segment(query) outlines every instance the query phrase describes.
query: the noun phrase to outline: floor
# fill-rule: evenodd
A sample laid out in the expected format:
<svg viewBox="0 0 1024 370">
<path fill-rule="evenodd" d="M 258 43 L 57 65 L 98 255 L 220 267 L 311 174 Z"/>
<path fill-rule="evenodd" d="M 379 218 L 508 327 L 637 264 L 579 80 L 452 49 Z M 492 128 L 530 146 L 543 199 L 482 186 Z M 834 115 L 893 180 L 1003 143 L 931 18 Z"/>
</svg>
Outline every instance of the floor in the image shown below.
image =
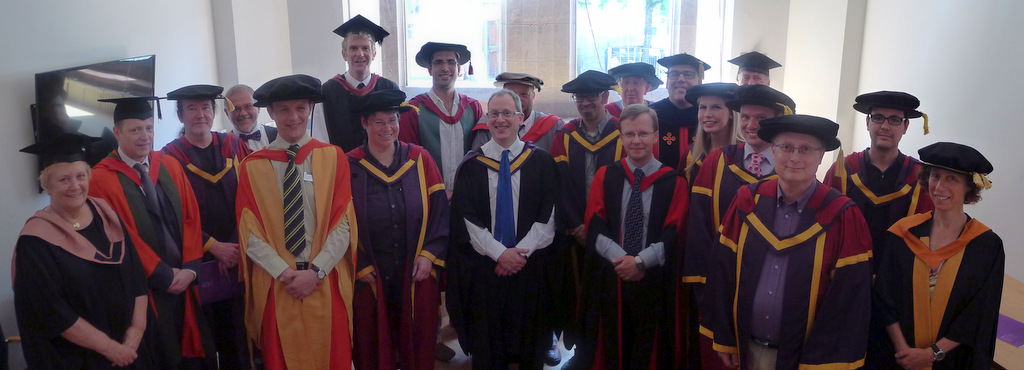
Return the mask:
<svg viewBox="0 0 1024 370">
<path fill-rule="evenodd" d="M 456 356 L 447 362 L 435 361 L 435 369 L 444 370 L 454 370 L 471 369 L 472 359 L 464 354 L 460 346 L 454 329 L 450 325 L 446 311 L 442 316 L 442 326 L 440 330 L 441 341 L 456 352 Z M 562 362 L 558 365 L 553 367 L 545 366 L 545 369 L 558 369 L 573 356 L 574 351 L 570 350 L 566 350 L 561 340 L 558 345 L 562 358 Z"/>
</svg>

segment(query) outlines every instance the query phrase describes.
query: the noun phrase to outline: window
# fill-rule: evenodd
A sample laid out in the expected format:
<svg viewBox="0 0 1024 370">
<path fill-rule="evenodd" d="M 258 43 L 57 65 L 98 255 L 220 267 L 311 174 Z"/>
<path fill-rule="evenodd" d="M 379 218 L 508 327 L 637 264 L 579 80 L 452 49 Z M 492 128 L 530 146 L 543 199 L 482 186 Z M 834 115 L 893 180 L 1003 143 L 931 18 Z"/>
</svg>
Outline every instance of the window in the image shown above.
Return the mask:
<svg viewBox="0 0 1024 370">
<path fill-rule="evenodd" d="M 426 69 L 416 64 L 415 57 L 422 45 L 429 41 L 462 44 L 467 46 L 471 54 L 471 63 L 462 66 L 460 79 L 457 86 L 464 87 L 490 87 L 495 77 L 500 71 L 503 58 L 503 26 L 502 22 L 503 0 L 406 0 L 406 58 L 408 77 L 408 85 L 414 87 L 431 87 L 432 81 Z M 469 74 L 470 64 L 475 74 Z"/>
<path fill-rule="evenodd" d="M 621 64 L 644 62 L 657 66 L 656 60 L 672 53 L 670 31 L 669 0 L 576 0 L 576 75 L 588 70 L 606 71 Z M 660 77 L 664 80 L 664 72 Z"/>
</svg>

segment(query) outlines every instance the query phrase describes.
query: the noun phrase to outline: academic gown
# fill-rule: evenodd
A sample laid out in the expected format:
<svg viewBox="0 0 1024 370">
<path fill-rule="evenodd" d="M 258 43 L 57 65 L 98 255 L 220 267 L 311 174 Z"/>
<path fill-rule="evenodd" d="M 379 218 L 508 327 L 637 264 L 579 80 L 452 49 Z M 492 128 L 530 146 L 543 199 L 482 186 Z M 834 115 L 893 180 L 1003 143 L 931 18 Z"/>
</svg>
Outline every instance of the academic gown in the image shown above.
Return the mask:
<svg viewBox="0 0 1024 370">
<path fill-rule="evenodd" d="M 91 196 L 104 199 L 122 219 L 145 270 L 150 290 L 150 299 L 147 334 L 154 336 L 154 362 L 160 366 L 176 366 L 185 358 L 205 358 L 213 352 L 211 335 L 204 316 L 199 311 L 198 287 L 193 283 L 183 294 L 172 294 L 165 292 L 173 280 L 173 268 L 188 269 L 199 273 L 202 255 L 201 229 L 198 206 L 185 174 L 178 161 L 157 151 L 150 152 L 150 179 L 154 184 L 161 207 L 162 214 L 154 216 L 146 207 L 139 174 L 121 159 L 115 150 L 93 169 L 89 192 Z M 161 220 L 168 225 L 175 245 L 163 246 L 155 220 Z"/>
<path fill-rule="evenodd" d="M 351 367 L 352 302 L 356 252 L 351 247 L 312 294 L 299 301 L 286 293 L 284 284 L 247 258 L 240 259 L 246 286 L 246 326 L 251 340 L 262 345 L 264 359 L 272 355 L 271 361 L 284 361 L 288 369 L 346 369 Z M 237 208 L 240 236 L 254 235 L 275 248 L 282 259 L 295 270 L 295 258 L 285 245 L 283 193 L 280 188 L 271 161 L 288 162 L 286 151 L 265 149 L 251 153 L 240 166 Z M 295 158 L 297 165 L 311 160 L 316 204 L 316 232 L 305 237 L 312 238 L 310 261 L 322 250 L 328 234 L 346 219 L 353 231 L 357 226 L 353 210 L 349 206 L 351 195 L 348 160 L 338 147 L 312 139 L 300 148 Z M 241 256 L 246 256 L 248 236 L 239 239 Z M 357 232 L 350 232 L 350 246 L 357 245 Z"/>
<path fill-rule="evenodd" d="M 534 111 L 530 114 L 535 114 L 539 116 L 529 130 L 519 129 L 520 140 L 533 143 L 538 147 L 545 150 L 550 149 L 556 135 L 557 131 L 564 123 L 559 117 L 553 114 L 547 114 L 540 112 Z M 486 119 L 484 117 L 473 129 L 474 138 L 472 140 L 471 148 L 474 149 L 483 145 L 491 139 Z"/>
<path fill-rule="evenodd" d="M 422 146 L 437 163 L 440 171 L 444 174 L 444 162 L 441 156 L 441 150 L 440 125 L 445 124 L 452 125 L 456 124 L 460 125 L 463 131 L 463 143 L 462 152 L 467 152 L 471 149 L 472 131 L 484 113 L 482 106 L 480 102 L 463 94 L 458 94 L 459 104 L 455 116 L 449 116 L 441 111 L 429 96 L 425 92 L 410 99 L 409 104 L 416 108 L 402 114 L 400 118 L 400 127 L 399 140 L 403 142 Z"/>
<path fill-rule="evenodd" d="M 434 367 L 434 350 L 440 318 L 437 309 L 440 299 L 437 271 L 445 267 L 449 222 L 448 201 L 441 176 L 434 161 L 422 147 L 396 142 L 395 162 L 384 171 L 365 146 L 348 153 L 350 164 L 353 202 L 359 229 L 357 279 L 376 271 L 376 283 L 372 285 L 356 280 L 353 307 L 354 329 L 353 357 L 357 368 L 378 369 L 398 368 L 395 358 L 399 358 L 403 368 L 430 369 Z M 382 260 L 392 256 L 387 246 L 377 244 L 371 235 L 382 232 L 388 233 L 404 229 L 404 234 L 390 237 L 404 239 L 405 252 L 401 262 Z M 394 188 L 400 189 L 401 212 L 395 213 L 396 207 L 368 204 L 369 193 L 387 191 Z M 413 261 L 420 256 L 428 258 L 435 268 L 429 277 L 419 282 L 412 281 Z M 402 219 L 401 224 L 379 224 L 370 221 L 389 217 L 393 219 Z M 398 292 L 387 291 L 397 286 Z M 384 282 L 388 278 L 399 281 Z"/>
<path fill-rule="evenodd" d="M 667 97 L 648 106 L 655 110 L 658 116 L 660 137 L 659 144 L 655 149 L 655 158 L 675 169 L 683 167 L 689 162 L 688 158 L 698 123 L 697 118 L 698 107 L 694 106 L 680 110 Z"/>
<path fill-rule="evenodd" d="M 777 369 L 796 369 L 800 366 L 816 366 L 839 369 L 854 369 L 864 365 L 871 311 L 871 247 L 865 221 L 851 200 L 837 191 L 819 183 L 805 206 L 793 235 L 776 235 L 771 231 L 778 202 L 778 180 L 774 179 L 742 187 L 723 219 L 715 260 L 710 262 L 704 299 L 710 303 L 711 310 L 703 313 L 711 319 L 710 335 L 716 351 L 740 354 L 740 367 L 746 369 L 751 339 L 752 303 L 767 253 L 788 253 L 788 268 L 783 289 L 785 296 L 781 313 Z"/>
<path fill-rule="evenodd" d="M 1005 258 L 1002 239 L 977 219 L 969 219 L 959 237 L 953 243 L 933 252 L 928 248 L 933 214 L 929 212 L 904 218 L 890 228 L 885 248 L 879 250 L 874 293 L 874 313 L 882 318 L 885 324 L 898 323 L 908 345 L 914 348 L 927 348 L 941 338 L 947 338 L 961 344 L 947 352 L 943 360 L 933 363 L 932 369 L 992 369 L 1004 271 Z M 888 340 L 882 353 L 873 353 L 870 357 L 880 360 L 875 367 L 901 369 L 894 359 L 894 348 Z M 929 297 L 929 282 L 930 268 L 944 260 L 933 294 Z"/>
<path fill-rule="evenodd" d="M 688 291 L 680 291 L 678 272 L 680 256 L 679 241 L 685 238 L 684 220 L 687 207 L 687 184 L 678 172 L 667 166 L 645 177 L 641 184 L 642 191 L 653 186 L 651 204 L 646 233 L 647 245 L 657 242 L 664 243 L 666 263 L 661 266 L 648 266 L 640 282 L 623 281 L 617 275 L 612 264 L 594 249 L 598 236 L 602 235 L 622 245 L 621 224 L 623 186 L 627 179 L 631 184 L 634 176 L 623 159 L 599 169 L 592 185 L 586 213 L 587 235 L 587 252 L 583 268 L 585 272 L 580 302 L 583 332 L 587 338 L 597 338 L 598 347 L 595 363 L 599 368 L 617 369 L 672 368 L 700 368 L 696 350 L 696 317 L 687 304 L 680 307 L 679 303 L 688 302 Z M 683 348 L 688 348 L 690 352 L 684 353 Z"/>
<path fill-rule="evenodd" d="M 185 172 L 197 201 L 201 222 L 204 245 L 204 264 L 216 264 L 216 258 L 208 251 L 215 241 L 238 243 L 237 222 L 234 214 L 238 180 L 236 169 L 241 160 L 251 152 L 247 145 L 231 133 L 211 132 L 213 139 L 206 148 L 198 148 L 181 136 L 164 147 L 162 152 L 173 157 L 185 166 Z M 203 298 L 204 311 L 211 326 L 222 366 L 239 368 L 248 356 L 243 318 L 244 314 L 244 301 L 241 296 L 244 288 L 239 281 L 232 290 L 239 293 L 233 297 L 215 302 Z M 206 274 L 198 280 L 201 285 L 219 277 Z M 238 267 L 228 269 L 228 275 L 238 277 Z M 222 289 L 231 289 L 223 285 Z"/>
<path fill-rule="evenodd" d="M 593 154 L 596 158 L 596 169 L 619 160 L 623 157 L 623 148 L 620 135 L 618 118 L 611 117 L 601 133 L 596 143 L 589 142 L 586 138 L 586 130 L 581 118 L 573 119 L 558 129 L 550 152 L 556 162 L 560 179 L 561 195 L 557 201 L 556 218 L 559 230 L 570 230 L 583 224 L 587 203 L 587 194 L 586 171 L 587 163 L 586 154 Z"/>
<path fill-rule="evenodd" d="M 499 276 L 495 273 L 496 261 L 473 250 L 465 223 L 470 222 L 493 233 L 488 188 L 487 171 L 498 171 L 499 163 L 483 155 L 481 149 L 475 149 L 467 155 L 459 169 L 451 202 L 451 238 L 448 256 L 446 297 L 451 323 L 457 332 L 464 351 L 473 356 L 473 367 L 477 369 L 497 368 L 510 361 L 521 362 L 520 369 L 541 369 L 543 359 L 551 344 L 551 333 L 563 326 L 568 308 L 558 302 L 568 293 L 562 292 L 562 276 L 565 265 L 557 244 L 534 251 L 523 269 L 511 276 Z M 516 241 L 522 240 L 534 223 L 549 222 L 558 195 L 555 163 L 548 153 L 527 143 L 522 153 L 511 161 L 511 171 L 521 171 Z"/>
<path fill-rule="evenodd" d="M 112 363 L 99 353 L 74 344 L 60 335 L 79 319 L 83 319 L 111 339 L 119 342 L 123 341 L 126 330 L 131 326 L 136 298 L 147 294 L 143 267 L 117 216 L 103 200 L 89 197 L 87 204 L 94 216 L 93 223 L 78 231 L 71 230 L 64 220 L 48 209 L 39 211 L 28 221 L 17 241 L 12 275 L 15 295 L 15 307 L 22 340 L 21 346 L 28 366 L 34 369 L 112 369 Z M 137 350 L 138 357 L 128 369 L 155 369 L 145 337 Z"/>
<path fill-rule="evenodd" d="M 362 90 L 350 85 L 343 75 L 339 74 L 325 82 L 322 86 L 324 119 L 328 136 L 330 143 L 339 146 L 346 152 L 350 151 L 364 144 L 366 137 L 366 131 L 362 128 L 360 116 L 355 113 L 357 102 L 360 98 L 371 92 L 389 89 L 398 90 L 398 86 L 393 81 L 375 74 L 371 74 L 370 81 Z"/>
</svg>

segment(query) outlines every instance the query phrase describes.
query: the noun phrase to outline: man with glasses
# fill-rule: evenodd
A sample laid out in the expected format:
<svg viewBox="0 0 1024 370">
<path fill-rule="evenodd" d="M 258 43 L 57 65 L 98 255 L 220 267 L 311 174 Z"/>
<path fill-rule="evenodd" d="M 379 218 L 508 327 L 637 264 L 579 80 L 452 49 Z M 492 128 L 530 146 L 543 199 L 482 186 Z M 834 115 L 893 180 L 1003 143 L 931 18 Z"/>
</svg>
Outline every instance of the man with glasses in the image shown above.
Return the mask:
<svg viewBox="0 0 1024 370">
<path fill-rule="evenodd" d="M 470 52 L 464 45 L 427 42 L 416 55 L 415 59 L 418 65 L 427 69 L 433 81 L 432 88 L 426 93 L 415 96 L 408 103 L 417 109 L 402 114 L 399 140 L 424 147 L 436 161 L 447 189 L 453 189 L 455 174 L 460 162 L 469 150 L 472 137 L 471 132 L 484 113 L 480 102 L 463 94 L 458 94 L 455 89 L 455 83 L 461 71 L 461 66 L 470 60 Z"/>
<path fill-rule="evenodd" d="M 667 165 L 674 168 L 685 168 L 690 162 L 688 156 L 696 129 L 698 108 L 685 100 L 687 88 L 702 84 L 704 74 L 711 66 L 691 55 L 683 53 L 659 59 L 658 63 L 668 69 L 667 82 L 668 97 L 650 105 L 657 113 L 662 128 L 658 146 L 655 151 L 655 157 Z"/>
<path fill-rule="evenodd" d="M 651 103 L 644 98 L 646 93 L 657 88 L 663 83 L 656 75 L 654 66 L 650 64 L 641 62 L 620 65 L 608 70 L 608 74 L 617 80 L 619 89 L 619 93 L 621 100 L 606 104 L 605 107 L 612 116 L 618 117 L 623 111 L 625 107 L 634 104 L 642 104 L 646 106 Z"/>
<path fill-rule="evenodd" d="M 708 270 L 706 299 L 712 309 L 703 313 L 710 316 L 715 349 L 726 366 L 748 369 L 794 369 L 798 367 L 857 368 L 863 365 L 867 344 L 871 304 L 871 254 L 870 235 L 862 215 L 851 199 L 817 181 L 815 175 L 825 153 L 839 147 L 838 124 L 824 118 L 804 115 L 787 115 L 762 121 L 758 136 L 772 145 L 778 177 L 742 187 L 725 216 Z"/>
<path fill-rule="evenodd" d="M 509 72 L 503 72 L 496 76 L 494 85 L 499 88 L 503 88 L 515 92 L 521 99 L 523 110 L 524 122 L 519 130 L 520 140 L 533 142 L 537 147 L 546 150 L 550 149 L 557 131 L 564 123 L 559 117 L 553 114 L 546 114 L 533 109 L 533 105 L 536 94 L 544 83 L 540 78 L 525 73 Z M 477 148 L 490 140 L 490 134 L 486 127 L 487 123 L 486 119 L 482 119 L 474 129 L 474 136 L 472 148 Z"/>
<path fill-rule="evenodd" d="M 550 152 L 558 165 L 561 193 L 556 209 L 559 231 L 567 235 L 570 252 L 573 256 L 572 271 L 574 281 L 578 281 L 581 274 L 579 260 L 583 255 L 583 247 L 585 239 L 584 213 L 589 189 L 598 168 L 615 162 L 623 157 L 617 118 L 609 114 L 605 108 L 610 90 L 616 83 L 615 79 L 607 74 L 590 69 L 562 86 L 562 91 L 570 94 L 581 117 L 572 120 L 559 128 Z M 575 369 L 582 359 L 592 360 L 594 347 L 588 343 L 578 343 L 576 357 L 564 366 Z M 575 343 L 575 333 L 569 333 L 567 347 Z"/>
<path fill-rule="evenodd" d="M 356 15 L 333 31 L 337 35 L 343 37 L 342 48 L 342 55 L 348 67 L 347 72 L 335 76 L 323 84 L 322 89 L 324 97 L 322 112 L 313 113 L 313 128 L 310 134 L 319 140 L 339 146 L 346 152 L 363 145 L 366 135 L 358 116 L 355 112 L 358 99 L 372 91 L 391 89 L 397 90 L 398 86 L 392 81 L 370 72 L 370 66 L 376 56 L 376 47 L 389 33 L 378 25 L 360 15 Z"/>
<path fill-rule="evenodd" d="M 597 343 L 597 359 L 608 368 L 680 368 L 672 362 L 675 343 L 675 300 L 678 281 L 676 272 L 680 256 L 677 241 L 678 235 L 685 235 L 683 227 L 688 192 L 685 178 L 653 157 L 653 151 L 659 137 L 657 114 L 651 108 L 638 104 L 628 106 L 622 113 L 620 127 L 626 158 L 600 168 L 595 176 L 586 211 L 588 253 L 584 264 L 591 267 L 586 276 L 579 306 L 583 309 L 583 329 L 588 342 Z"/>
<path fill-rule="evenodd" d="M 224 111 L 232 124 L 231 132 L 246 144 L 251 151 L 263 149 L 277 138 L 277 128 L 272 126 L 259 124 L 258 119 L 260 108 L 254 105 L 253 90 L 249 85 L 239 84 L 227 89 L 223 96 L 230 101 L 235 109 L 229 111 L 226 105 Z"/>
<path fill-rule="evenodd" d="M 688 232 L 686 240 L 686 257 L 683 268 L 683 282 L 692 283 L 693 294 L 700 312 L 703 335 L 700 339 L 703 367 L 707 369 L 716 369 L 722 366 L 712 348 L 711 336 L 708 331 L 711 312 L 704 297 L 704 289 L 708 266 L 721 222 L 727 210 L 740 188 L 775 176 L 775 162 L 770 143 L 761 139 L 758 134 L 762 120 L 793 113 L 796 104 L 786 95 L 767 86 L 751 85 L 736 88 L 736 98 L 726 101 L 726 106 L 740 114 L 739 129 L 745 142 L 729 145 L 708 153 L 692 183 L 688 216 Z"/>
<path fill-rule="evenodd" d="M 544 355 L 549 347 L 552 330 L 559 326 L 559 306 L 553 302 L 560 298 L 551 287 L 550 275 L 565 268 L 558 245 L 551 245 L 555 235 L 554 206 L 558 195 L 555 163 L 547 152 L 519 139 L 518 130 L 523 120 L 521 103 L 516 93 L 501 89 L 489 98 L 488 125 L 492 140 L 468 153 L 459 169 L 451 201 L 451 230 L 448 257 L 448 292 L 446 296 L 452 325 L 457 331 L 462 347 L 471 355 L 473 369 L 507 368 L 512 363 L 523 369 L 541 369 Z"/>
<path fill-rule="evenodd" d="M 851 198 L 858 206 L 866 219 L 874 248 L 882 248 L 889 227 L 902 218 L 916 214 L 928 212 L 933 209 L 931 197 L 926 194 L 927 188 L 917 183 L 918 160 L 901 152 L 898 147 L 902 137 L 907 132 L 910 118 L 924 117 L 924 127 L 927 134 L 927 117 L 917 109 L 921 103 L 917 98 L 904 92 L 879 91 L 860 95 L 855 100 L 854 109 L 867 115 L 865 120 L 871 143 L 870 148 L 846 156 L 842 167 L 834 163 L 825 178 L 825 185 L 833 187 Z M 887 346 L 888 340 L 884 324 L 873 320 L 871 328 L 871 345 Z M 873 365 L 873 358 L 868 358 L 868 365 Z M 869 353 L 886 353 L 883 351 L 869 351 Z"/>
<path fill-rule="evenodd" d="M 728 61 L 730 63 L 739 67 L 736 79 L 738 84 L 742 86 L 754 84 L 763 85 L 770 85 L 770 78 L 769 71 L 782 65 L 763 54 L 755 51 L 744 53 L 739 56 Z"/>
</svg>

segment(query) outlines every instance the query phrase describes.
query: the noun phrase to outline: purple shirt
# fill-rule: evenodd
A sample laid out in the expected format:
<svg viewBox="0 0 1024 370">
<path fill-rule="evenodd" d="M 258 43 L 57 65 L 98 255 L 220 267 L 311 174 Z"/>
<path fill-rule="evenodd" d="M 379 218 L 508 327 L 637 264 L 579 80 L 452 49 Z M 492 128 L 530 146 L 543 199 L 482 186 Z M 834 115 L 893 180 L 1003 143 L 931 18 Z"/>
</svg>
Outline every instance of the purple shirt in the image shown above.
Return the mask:
<svg viewBox="0 0 1024 370">
<path fill-rule="evenodd" d="M 758 283 L 753 303 L 752 324 L 751 332 L 753 337 L 771 342 L 778 343 L 781 325 L 781 321 L 784 298 L 784 290 L 789 259 L 788 255 L 771 249 L 766 255 Z M 818 182 L 816 181 L 794 202 L 787 204 L 780 185 L 778 189 L 777 205 L 772 226 L 772 231 L 780 240 L 795 233 L 801 214 L 812 195 L 817 188 Z"/>
</svg>

